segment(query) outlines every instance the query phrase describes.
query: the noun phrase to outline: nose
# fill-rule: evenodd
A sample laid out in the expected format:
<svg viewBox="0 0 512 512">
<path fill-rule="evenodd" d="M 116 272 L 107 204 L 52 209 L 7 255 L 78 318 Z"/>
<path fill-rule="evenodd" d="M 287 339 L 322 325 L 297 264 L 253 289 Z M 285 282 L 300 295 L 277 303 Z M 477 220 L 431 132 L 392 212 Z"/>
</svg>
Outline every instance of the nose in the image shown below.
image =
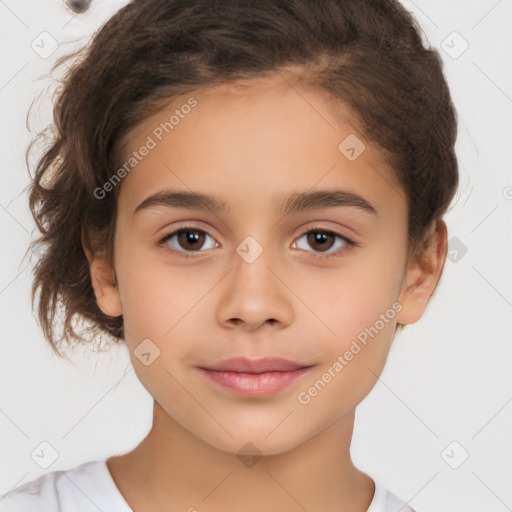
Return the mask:
<svg viewBox="0 0 512 512">
<path fill-rule="evenodd" d="M 274 269 L 272 263 L 265 250 L 256 260 L 249 263 L 237 255 L 234 259 L 234 267 L 224 280 L 224 288 L 218 300 L 218 321 L 225 328 L 238 328 L 248 331 L 254 331 L 266 325 L 283 328 L 291 324 L 293 320 L 294 312 L 292 301 L 293 294 L 285 284 L 286 280 L 283 271 Z"/>
</svg>

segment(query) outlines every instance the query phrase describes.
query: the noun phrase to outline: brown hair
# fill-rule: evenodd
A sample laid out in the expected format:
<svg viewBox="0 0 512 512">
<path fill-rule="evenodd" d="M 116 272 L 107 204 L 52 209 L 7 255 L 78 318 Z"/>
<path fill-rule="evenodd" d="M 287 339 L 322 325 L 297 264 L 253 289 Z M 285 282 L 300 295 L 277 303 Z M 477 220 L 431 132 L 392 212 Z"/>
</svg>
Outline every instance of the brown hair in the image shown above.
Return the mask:
<svg viewBox="0 0 512 512">
<path fill-rule="evenodd" d="M 42 235 L 34 244 L 41 244 L 42 254 L 34 269 L 32 308 L 36 291 L 40 289 L 38 315 L 45 337 L 59 357 L 57 342 L 85 341 L 85 331 L 76 331 L 76 319 L 86 320 L 99 333 L 106 333 L 117 341 L 124 338 L 123 318 L 105 316 L 97 305 L 84 249 L 102 252 L 112 265 L 116 205 L 120 186 L 100 200 L 93 192 L 109 180 L 121 163 L 123 140 L 140 123 L 179 95 L 217 84 L 281 75 L 323 91 L 326 97 L 351 107 L 364 134 L 386 154 L 408 203 L 408 255 L 420 256 L 436 221 L 445 213 L 458 187 L 458 170 L 454 147 L 456 136 L 456 116 L 437 50 L 423 46 L 420 30 L 411 14 L 394 0 L 300 0 L 133 0 L 106 22 L 85 48 L 59 59 L 53 69 L 72 56 L 78 59 L 64 76 L 54 107 L 54 138 L 37 163 L 29 198 L 31 212 Z M 62 337 L 58 339 L 54 328 L 60 314 L 63 320 Z"/>
</svg>

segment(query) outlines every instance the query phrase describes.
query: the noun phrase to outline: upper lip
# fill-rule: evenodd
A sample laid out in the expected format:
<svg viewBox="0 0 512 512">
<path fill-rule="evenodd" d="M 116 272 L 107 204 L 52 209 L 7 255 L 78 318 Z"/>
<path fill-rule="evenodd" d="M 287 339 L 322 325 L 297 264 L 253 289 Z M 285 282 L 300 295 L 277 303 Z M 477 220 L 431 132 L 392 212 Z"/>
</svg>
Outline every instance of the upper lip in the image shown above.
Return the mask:
<svg viewBox="0 0 512 512">
<path fill-rule="evenodd" d="M 250 359 L 239 357 L 226 360 L 210 366 L 202 366 L 200 367 L 207 370 L 222 371 L 229 371 L 249 373 L 260 373 L 272 371 L 291 371 L 310 366 L 286 359 L 269 357 L 258 359 Z"/>
</svg>

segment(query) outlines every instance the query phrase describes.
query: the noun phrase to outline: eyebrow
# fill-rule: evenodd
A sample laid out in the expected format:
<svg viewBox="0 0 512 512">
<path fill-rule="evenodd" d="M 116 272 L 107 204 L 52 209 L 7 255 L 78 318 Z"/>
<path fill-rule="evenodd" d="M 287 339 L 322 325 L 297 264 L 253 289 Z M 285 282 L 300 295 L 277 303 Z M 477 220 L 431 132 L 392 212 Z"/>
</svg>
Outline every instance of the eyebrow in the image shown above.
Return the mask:
<svg viewBox="0 0 512 512">
<path fill-rule="evenodd" d="M 278 206 L 284 216 L 308 210 L 335 207 L 347 207 L 356 208 L 375 217 L 379 217 L 378 212 L 372 204 L 357 194 L 343 190 L 332 189 L 309 192 L 296 192 L 286 197 L 274 197 L 272 203 Z M 174 208 L 181 208 L 222 213 L 232 211 L 223 199 L 202 193 L 172 190 L 164 190 L 146 198 L 135 209 L 133 213 L 159 206 Z"/>
</svg>

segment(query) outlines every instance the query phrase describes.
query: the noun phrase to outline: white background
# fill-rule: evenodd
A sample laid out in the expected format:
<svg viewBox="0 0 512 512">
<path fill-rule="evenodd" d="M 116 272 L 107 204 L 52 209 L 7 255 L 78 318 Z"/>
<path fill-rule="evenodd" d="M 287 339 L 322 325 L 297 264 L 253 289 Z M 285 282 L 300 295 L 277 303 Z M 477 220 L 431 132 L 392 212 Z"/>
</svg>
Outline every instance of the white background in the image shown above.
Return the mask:
<svg viewBox="0 0 512 512">
<path fill-rule="evenodd" d="M 452 252 L 455 238 L 467 247 L 467 253 L 446 264 L 442 280 L 422 319 L 396 336 L 383 376 L 357 411 L 352 452 L 355 464 L 408 502 L 419 512 L 504 512 L 512 509 L 512 340 L 510 322 L 512 315 L 512 173 L 511 169 L 512 67 L 512 0 L 447 1 L 403 0 L 405 7 L 414 12 L 429 42 L 440 50 L 459 119 L 458 153 L 461 184 L 452 208 L 446 216 Z M 0 232 L 1 236 L 0 271 L 1 356 L 0 417 L 0 493 L 4 493 L 47 472 L 74 467 L 82 463 L 131 450 L 146 434 L 151 426 L 152 398 L 136 378 L 123 344 L 99 355 L 85 351 L 75 355 L 71 364 L 58 360 L 47 346 L 30 308 L 31 265 L 25 255 L 30 239 L 37 234 L 29 212 L 26 190 L 29 180 L 24 159 L 25 150 L 32 137 L 51 121 L 51 96 L 46 93 L 49 70 L 56 58 L 85 43 L 101 24 L 127 2 L 118 0 L 97 1 L 88 13 L 75 17 L 57 1 L 0 0 L 0 42 L 2 61 L 0 69 Z M 60 43 L 58 49 L 44 60 L 30 46 L 45 31 Z M 54 463 L 44 470 L 31 457 L 45 441 L 59 453 Z M 30 118 L 31 134 L 25 125 L 28 107 L 41 94 Z M 446 463 L 456 465 L 466 451 L 469 458 L 455 470 Z M 464 47 L 466 40 L 469 48 L 455 59 Z"/>
</svg>

